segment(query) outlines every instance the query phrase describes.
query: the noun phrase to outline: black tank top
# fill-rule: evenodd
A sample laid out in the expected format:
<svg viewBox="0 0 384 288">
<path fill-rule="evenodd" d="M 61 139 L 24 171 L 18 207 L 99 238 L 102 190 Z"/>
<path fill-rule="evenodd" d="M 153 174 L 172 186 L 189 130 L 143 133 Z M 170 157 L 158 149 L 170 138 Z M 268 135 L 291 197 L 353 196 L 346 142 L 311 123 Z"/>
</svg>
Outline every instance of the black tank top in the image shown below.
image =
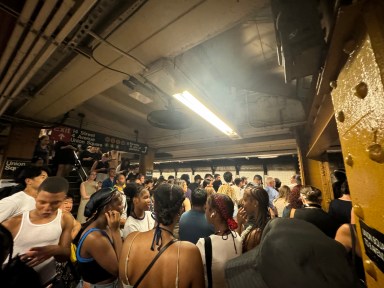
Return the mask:
<svg viewBox="0 0 384 288">
<path fill-rule="evenodd" d="M 107 233 L 103 230 L 96 228 L 91 228 L 81 237 L 78 246 L 76 253 L 78 264 L 78 269 L 84 281 L 94 284 L 107 280 L 114 277 L 114 276 L 107 271 L 103 268 L 92 258 L 84 258 L 80 256 L 80 252 L 82 247 L 83 242 L 88 235 L 89 234 L 94 231 L 99 231 L 105 236 L 106 236 L 112 245 L 112 242 Z"/>
</svg>

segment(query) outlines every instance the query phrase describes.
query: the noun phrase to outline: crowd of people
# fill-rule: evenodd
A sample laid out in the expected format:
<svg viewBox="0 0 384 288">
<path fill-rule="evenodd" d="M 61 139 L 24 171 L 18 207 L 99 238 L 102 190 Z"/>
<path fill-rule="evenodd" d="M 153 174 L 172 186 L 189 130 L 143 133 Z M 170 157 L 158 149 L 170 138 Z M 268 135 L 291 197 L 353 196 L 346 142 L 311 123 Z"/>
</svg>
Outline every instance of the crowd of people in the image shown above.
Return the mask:
<svg viewBox="0 0 384 288">
<path fill-rule="evenodd" d="M 0 226 L 3 269 L 0 273 L 1 283 L 6 283 L 6 287 L 24 287 L 20 279 L 10 276 L 27 268 L 30 278 L 28 287 L 257 287 L 308 287 L 308 280 L 316 287 L 363 287 L 364 271 L 361 264 L 361 250 L 354 240 L 356 236 L 347 180 L 340 185 L 340 197 L 332 201 L 328 213 L 321 208 L 322 192 L 315 187 L 302 185 L 300 175 L 293 175 L 290 182 L 285 185 L 273 177 L 257 175 L 250 181 L 245 177 L 233 179 L 232 172 L 225 172 L 222 177 L 218 174 L 195 175 L 192 184 L 187 173 L 178 178 L 173 177 L 153 179 L 145 179 L 136 166 L 130 166 L 128 161 L 124 161 L 116 168 L 110 167 L 106 159 L 95 160 L 85 153 L 79 160 L 88 161 L 87 179 L 80 184 L 80 203 L 75 218 L 71 215 L 74 195 L 70 193 L 67 180 L 60 176 L 49 176 L 50 171 L 40 166 L 25 167 L 17 176 L 18 192 L 0 200 Z"/>
</svg>

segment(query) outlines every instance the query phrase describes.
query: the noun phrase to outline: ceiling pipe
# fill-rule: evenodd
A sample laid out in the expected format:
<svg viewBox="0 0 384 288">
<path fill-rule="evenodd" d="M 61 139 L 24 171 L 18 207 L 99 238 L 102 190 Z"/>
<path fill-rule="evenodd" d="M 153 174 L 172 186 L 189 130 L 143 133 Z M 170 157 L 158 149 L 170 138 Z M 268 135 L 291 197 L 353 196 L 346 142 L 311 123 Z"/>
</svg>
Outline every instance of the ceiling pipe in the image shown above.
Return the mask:
<svg viewBox="0 0 384 288">
<path fill-rule="evenodd" d="M 22 44 L 12 62 L 12 64 L 0 85 L 1 94 L 5 95 L 9 95 L 23 74 L 27 72 L 28 67 L 36 58 L 38 54 L 47 41 L 39 33 L 42 27 L 53 10 L 55 6 L 57 1 L 46 1 L 44 4 L 32 26 L 24 40 Z M 55 20 L 55 17 L 54 17 L 43 34 L 49 38 L 52 34 L 48 34 L 48 29 Z M 55 28 L 59 25 L 60 21 L 59 23 L 55 23 Z M 64 5 L 62 5 L 58 12 L 61 10 Z M 39 31 L 38 33 L 31 32 L 33 31 Z"/>
<path fill-rule="evenodd" d="M 19 18 L 6 47 L 0 60 L 0 71 L 4 71 L 3 70 L 8 62 L 21 36 L 26 28 L 32 14 L 35 8 L 39 1 L 37 0 L 29 0 L 31 1 L 26 1 L 26 2 L 25 6 L 24 6 Z"/>
<path fill-rule="evenodd" d="M 17 87 L 12 93 L 9 98 L 5 99 L 4 106 L 0 101 L 0 116 L 2 115 L 28 82 L 41 67 L 45 62 L 54 52 L 58 45 L 60 45 L 67 35 L 75 28 L 78 23 L 95 4 L 98 0 L 86 0 L 82 2 L 82 3 L 65 25 L 62 30 L 58 33 L 54 40 L 55 44 L 51 43 L 34 64 L 33 66 L 23 78 L 21 82 Z"/>
<path fill-rule="evenodd" d="M 0 93 L 3 97 L 0 102 L 0 107 L 5 104 L 10 93 L 16 82 L 19 78 L 14 76 L 16 74 L 25 73 L 25 68 L 19 67 L 26 62 L 34 60 L 34 57 L 31 57 L 29 52 L 34 44 L 36 38 L 39 37 L 39 33 L 34 31 L 39 31 L 46 20 L 54 8 L 57 1 L 46 1 L 40 11 L 36 19 L 32 24 L 30 28 L 26 24 L 27 29 L 29 30 L 21 45 L 13 59 L 11 59 L 12 62 L 0 84 Z M 19 39 L 16 40 L 19 41 Z"/>
</svg>

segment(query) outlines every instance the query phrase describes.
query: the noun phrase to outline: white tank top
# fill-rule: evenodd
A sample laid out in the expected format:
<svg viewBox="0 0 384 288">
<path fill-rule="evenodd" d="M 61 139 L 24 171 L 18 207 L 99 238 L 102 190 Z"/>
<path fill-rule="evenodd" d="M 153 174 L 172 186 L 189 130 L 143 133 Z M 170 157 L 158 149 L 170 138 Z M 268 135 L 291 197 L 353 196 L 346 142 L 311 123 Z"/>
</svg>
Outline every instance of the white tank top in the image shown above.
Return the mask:
<svg viewBox="0 0 384 288">
<path fill-rule="evenodd" d="M 29 216 L 30 211 L 24 212 L 23 215 L 19 231 L 14 239 L 13 257 L 18 254 L 23 254 L 33 247 L 40 247 L 50 245 L 58 245 L 62 232 L 61 220 L 62 216 L 62 210 L 58 208 L 57 216 L 51 222 L 43 224 L 35 224 L 31 223 Z M 44 284 L 54 277 L 56 273 L 55 262 L 54 258 L 52 257 L 42 263 L 34 267 L 33 267 L 40 275 L 41 284 Z"/>
</svg>

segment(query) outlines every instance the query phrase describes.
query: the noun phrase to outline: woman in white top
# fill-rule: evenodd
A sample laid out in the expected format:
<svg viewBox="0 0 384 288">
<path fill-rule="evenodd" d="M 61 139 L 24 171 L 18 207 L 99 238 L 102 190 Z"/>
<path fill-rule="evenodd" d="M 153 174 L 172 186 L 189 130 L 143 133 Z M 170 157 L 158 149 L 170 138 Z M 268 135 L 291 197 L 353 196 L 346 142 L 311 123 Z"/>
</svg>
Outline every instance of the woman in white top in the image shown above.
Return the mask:
<svg viewBox="0 0 384 288">
<path fill-rule="evenodd" d="M 89 175 L 87 180 L 81 183 L 80 188 L 81 199 L 77 214 L 77 221 L 81 223 L 81 224 L 86 222 L 86 218 L 84 214 L 85 207 L 89 200 L 92 194 L 94 194 L 98 189 L 98 185 L 96 181 L 95 181 L 97 174 L 95 171 L 91 171 Z"/>
<path fill-rule="evenodd" d="M 125 238 L 131 233 L 135 231 L 144 232 L 148 231 L 154 228 L 155 221 L 152 217 L 151 213 L 149 210 L 151 201 L 150 198 L 150 194 L 148 190 L 134 183 L 130 183 L 124 188 L 124 192 L 127 198 L 127 212 L 128 218 L 124 225 L 123 236 Z"/>
<path fill-rule="evenodd" d="M 229 196 L 222 194 L 215 194 L 208 197 L 205 215 L 209 223 L 213 224 L 216 232 L 212 235 L 206 238 L 200 238 L 196 245 L 199 249 L 201 254 L 205 273 L 206 287 L 227 287 L 225 279 L 224 271 L 227 261 L 242 254 L 242 244 L 241 237 L 234 231 L 237 227 L 237 224 L 233 218 L 234 208 L 234 204 Z M 206 251 L 206 247 L 209 247 L 209 238 L 211 243 L 211 253 Z M 210 274 L 212 275 L 212 285 L 210 286 L 208 281 Z M 211 257 L 211 265 L 207 261 Z M 207 272 L 211 266 L 211 274 Z"/>
</svg>

